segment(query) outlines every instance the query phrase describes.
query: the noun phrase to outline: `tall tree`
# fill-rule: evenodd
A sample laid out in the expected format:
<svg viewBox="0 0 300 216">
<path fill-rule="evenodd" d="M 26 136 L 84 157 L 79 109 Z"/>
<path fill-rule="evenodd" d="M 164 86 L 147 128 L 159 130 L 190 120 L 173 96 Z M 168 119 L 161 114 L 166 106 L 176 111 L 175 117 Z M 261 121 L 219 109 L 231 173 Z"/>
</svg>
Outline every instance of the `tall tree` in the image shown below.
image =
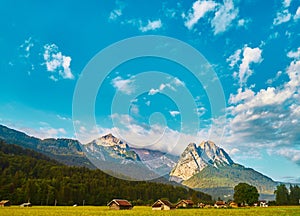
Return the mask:
<svg viewBox="0 0 300 216">
<path fill-rule="evenodd" d="M 281 184 L 277 186 L 277 188 L 274 193 L 275 193 L 276 197 L 276 199 L 275 200 L 277 205 L 288 205 L 289 203 L 289 192 L 287 188 L 286 189 L 286 185 L 282 184 Z"/>
<path fill-rule="evenodd" d="M 249 204 L 247 205 L 252 205 L 256 202 L 258 202 L 259 195 L 258 191 L 256 187 L 248 184 L 246 183 L 240 183 L 234 187 L 234 201 L 239 204 L 242 205 Z"/>
<path fill-rule="evenodd" d="M 289 201 L 291 205 L 299 205 L 300 203 L 300 187 L 297 185 L 294 186 L 290 185 L 290 194 Z"/>
</svg>

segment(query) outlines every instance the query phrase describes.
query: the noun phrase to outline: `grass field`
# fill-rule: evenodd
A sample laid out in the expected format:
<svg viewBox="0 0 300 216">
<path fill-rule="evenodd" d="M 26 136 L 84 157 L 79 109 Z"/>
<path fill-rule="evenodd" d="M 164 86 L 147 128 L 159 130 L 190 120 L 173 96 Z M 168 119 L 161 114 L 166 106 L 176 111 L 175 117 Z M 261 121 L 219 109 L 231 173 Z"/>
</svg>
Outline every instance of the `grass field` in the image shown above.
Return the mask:
<svg viewBox="0 0 300 216">
<path fill-rule="evenodd" d="M 22 208 L 18 206 L 12 206 L 8 207 L 0 208 L 0 215 L 7 216 L 13 215 L 14 216 L 33 216 L 37 215 L 42 216 L 42 215 L 49 216 L 67 216 L 72 215 L 77 216 L 110 215 L 158 215 L 156 216 L 165 215 L 176 215 L 180 216 L 199 215 L 211 216 L 220 215 L 237 215 L 241 216 L 254 215 L 270 215 L 274 216 L 281 215 L 295 215 L 300 216 L 300 206 L 294 207 L 284 207 L 254 208 L 224 209 L 178 209 L 170 211 L 152 211 L 151 207 L 143 207 L 137 206 L 130 210 L 124 210 L 120 211 L 114 210 L 109 210 L 108 207 L 84 206 L 86 207 L 58 207 L 38 206 L 34 206 L 30 208 Z"/>
</svg>

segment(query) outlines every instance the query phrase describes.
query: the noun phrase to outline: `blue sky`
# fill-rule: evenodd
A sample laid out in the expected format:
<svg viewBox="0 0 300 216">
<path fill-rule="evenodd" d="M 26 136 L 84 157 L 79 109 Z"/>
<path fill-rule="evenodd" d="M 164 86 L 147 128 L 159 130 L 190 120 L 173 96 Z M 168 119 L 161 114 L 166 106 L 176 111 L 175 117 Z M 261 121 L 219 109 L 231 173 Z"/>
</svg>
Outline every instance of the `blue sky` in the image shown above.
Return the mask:
<svg viewBox="0 0 300 216">
<path fill-rule="evenodd" d="M 86 3 L 63 1 L 13 1 L 5 0 L 0 2 L 0 63 L 1 67 L 0 104 L 0 123 L 12 127 L 41 138 L 52 137 L 64 137 L 77 138 L 85 142 L 110 131 L 137 146 L 158 149 L 179 154 L 189 142 L 200 142 L 207 139 L 213 140 L 230 154 L 234 161 L 262 172 L 275 180 L 300 182 L 300 42 L 300 0 L 278 0 L 270 1 L 246 0 L 150 1 L 90 1 Z M 85 116 L 83 112 L 80 120 L 73 117 L 74 93 L 79 82 L 84 78 L 83 71 L 93 57 L 102 50 L 111 45 L 128 38 L 149 35 L 164 36 L 177 39 L 195 48 L 212 68 L 198 72 L 216 75 L 214 81 L 201 82 L 183 66 L 167 59 L 148 57 L 133 59 L 116 66 L 113 70 L 106 72 L 99 70 L 98 74 L 108 73 L 103 82 L 99 84 L 94 106 L 95 128 L 94 123 L 84 122 Z M 222 88 L 222 94 L 210 95 L 209 89 L 218 89 L 218 82 Z M 224 107 L 215 112 L 213 106 L 224 99 Z M 126 50 L 121 50 L 119 56 L 126 55 Z M 183 58 L 191 53 L 181 53 Z"/>
</svg>

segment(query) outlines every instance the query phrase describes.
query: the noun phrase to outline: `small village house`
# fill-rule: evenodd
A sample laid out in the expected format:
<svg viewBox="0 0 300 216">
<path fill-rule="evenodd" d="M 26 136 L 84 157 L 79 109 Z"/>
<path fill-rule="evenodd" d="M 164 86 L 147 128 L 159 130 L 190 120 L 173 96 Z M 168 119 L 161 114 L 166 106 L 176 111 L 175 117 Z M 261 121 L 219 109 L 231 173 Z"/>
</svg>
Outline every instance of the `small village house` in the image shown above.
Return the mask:
<svg viewBox="0 0 300 216">
<path fill-rule="evenodd" d="M 171 202 L 167 200 L 162 200 L 160 199 L 156 201 L 152 206 L 152 210 L 170 210 L 175 208 Z"/>
<path fill-rule="evenodd" d="M 0 203 L 0 207 L 7 207 L 11 205 L 10 201 L 8 200 L 2 200 Z"/>
<path fill-rule="evenodd" d="M 191 200 L 181 200 L 176 204 L 176 208 L 192 208 L 194 204 L 195 203 Z"/>
<path fill-rule="evenodd" d="M 116 210 L 128 210 L 132 209 L 132 205 L 129 201 L 122 199 L 114 199 L 108 203 L 107 206 L 109 206 L 109 209 Z"/>
<path fill-rule="evenodd" d="M 32 207 L 32 204 L 28 202 L 26 203 L 24 203 L 19 206 L 21 207 Z"/>
<path fill-rule="evenodd" d="M 232 201 L 232 202 L 229 203 L 229 206 L 233 208 L 238 208 L 238 204 L 237 203 Z"/>
<path fill-rule="evenodd" d="M 226 208 L 227 206 L 226 207 L 226 202 L 224 201 L 219 200 L 221 201 L 216 201 L 215 205 L 213 206 L 216 208 Z"/>
<path fill-rule="evenodd" d="M 259 201 L 260 207 L 268 207 L 268 204 L 266 200 L 261 200 Z"/>
<path fill-rule="evenodd" d="M 203 203 L 198 203 L 197 207 L 198 206 L 200 208 L 204 208 L 206 205 Z"/>
</svg>

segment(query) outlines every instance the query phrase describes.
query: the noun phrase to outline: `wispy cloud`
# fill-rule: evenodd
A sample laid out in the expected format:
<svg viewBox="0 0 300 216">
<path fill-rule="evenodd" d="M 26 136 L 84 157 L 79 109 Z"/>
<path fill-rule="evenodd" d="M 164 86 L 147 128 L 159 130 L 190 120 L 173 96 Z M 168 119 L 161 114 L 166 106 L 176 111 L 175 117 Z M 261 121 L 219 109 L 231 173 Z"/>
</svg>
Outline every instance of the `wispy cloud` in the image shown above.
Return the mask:
<svg viewBox="0 0 300 216">
<path fill-rule="evenodd" d="M 25 40 L 23 44 L 20 45 L 20 47 L 23 51 L 24 52 L 23 57 L 28 58 L 30 55 L 30 51 L 33 46 L 34 48 L 34 44 L 32 38 L 33 37 L 29 37 L 29 38 Z"/>
<path fill-rule="evenodd" d="M 231 25 L 232 21 L 236 19 L 238 15 L 238 11 L 239 12 L 237 8 L 235 8 L 233 0 L 225 0 L 223 5 L 219 6 L 219 8 L 215 13 L 215 15 L 211 22 L 211 24 L 213 28 L 214 34 L 216 35 L 220 33 L 225 32 Z"/>
<path fill-rule="evenodd" d="M 249 47 L 246 45 L 243 49 L 243 50 L 240 49 L 236 50 L 234 54 L 230 56 L 227 60 L 227 62 L 229 62 L 230 67 L 233 68 L 236 66 L 238 66 L 239 71 L 234 73 L 234 76 L 239 78 L 239 82 L 241 86 L 245 85 L 248 79 L 252 74 L 253 72 L 251 68 L 250 69 L 251 64 L 255 63 L 259 63 L 263 60 L 262 57 L 262 51 L 259 47 L 253 48 Z"/>
<path fill-rule="evenodd" d="M 287 22 L 291 20 L 292 16 L 291 12 L 290 14 L 288 7 L 289 9 L 292 0 L 283 0 L 282 3 L 282 7 L 276 14 L 276 16 L 273 21 L 273 25 L 279 25 Z"/>
<path fill-rule="evenodd" d="M 298 93 L 300 89 L 300 78 L 298 74 L 300 70 L 300 63 L 298 49 L 291 51 L 286 55 L 292 59 L 287 69 L 283 73 L 288 76 L 288 80 L 275 87 L 267 87 L 256 92 L 248 88 L 242 89 L 241 87 L 236 94 L 231 94 L 229 101 L 227 125 L 223 138 L 225 145 L 232 146 L 234 142 L 236 148 L 247 148 L 252 147 L 258 149 L 272 149 L 272 153 L 284 156 L 299 164 L 299 157 L 296 155 L 299 154 L 300 138 L 300 103 L 299 105 L 300 97 Z"/>
<path fill-rule="evenodd" d="M 197 22 L 209 12 L 214 10 L 217 5 L 214 1 L 206 1 L 198 0 L 194 2 L 192 7 L 189 11 L 187 15 L 184 15 L 185 21 L 185 23 L 184 23 L 187 28 L 191 30 Z"/>
<path fill-rule="evenodd" d="M 180 112 L 175 110 L 176 111 L 169 111 L 170 115 L 173 117 L 178 116 L 176 115 L 180 115 Z"/>
<path fill-rule="evenodd" d="M 128 79 L 123 79 L 123 78 L 119 76 L 115 78 L 114 78 L 111 83 L 116 90 L 128 95 L 132 94 L 135 90 L 134 83 L 134 77 L 132 77 Z"/>
<path fill-rule="evenodd" d="M 300 19 L 300 6 L 299 6 L 293 18 L 295 19 L 293 20 L 297 20 Z"/>
<path fill-rule="evenodd" d="M 173 90 L 171 91 L 176 91 L 176 87 L 183 86 L 185 86 L 185 83 L 176 77 L 172 79 L 170 80 L 172 81 L 168 81 L 170 82 L 160 84 L 159 88 L 155 89 L 154 88 L 150 89 L 148 95 L 154 95 L 161 92 L 165 89 L 167 88 Z"/>
<path fill-rule="evenodd" d="M 58 48 L 57 45 L 53 44 L 48 44 L 44 45 L 44 50 L 43 57 L 45 62 L 44 63 L 46 66 L 47 71 L 53 73 L 48 77 L 51 79 L 55 81 L 59 80 L 59 78 L 66 79 L 74 79 L 74 76 L 71 71 L 70 65 L 72 60 L 70 56 L 66 56 L 61 53 Z"/>
<path fill-rule="evenodd" d="M 111 11 L 108 18 L 111 21 L 116 21 L 119 17 L 123 15 L 123 11 L 126 5 L 125 3 L 120 1 L 116 1 L 116 8 Z"/>
<path fill-rule="evenodd" d="M 279 25 L 286 22 L 290 21 L 291 17 L 292 17 L 291 13 L 289 13 L 288 9 L 285 9 L 285 10 L 278 12 L 277 11 L 276 17 L 273 22 L 274 25 Z"/>
<path fill-rule="evenodd" d="M 141 22 L 140 25 L 139 29 L 142 33 L 143 32 L 153 31 L 161 28 L 162 27 L 162 23 L 160 19 L 156 20 L 152 20 L 154 21 L 148 20 L 148 21 L 146 25 L 143 25 Z"/>
<path fill-rule="evenodd" d="M 49 138 L 53 138 L 64 137 L 67 133 L 64 128 L 54 128 L 49 126 L 45 126 L 37 129 L 27 128 L 20 128 L 21 131 L 23 131 L 28 134 L 32 136 L 37 137 L 41 139 Z"/>
</svg>

